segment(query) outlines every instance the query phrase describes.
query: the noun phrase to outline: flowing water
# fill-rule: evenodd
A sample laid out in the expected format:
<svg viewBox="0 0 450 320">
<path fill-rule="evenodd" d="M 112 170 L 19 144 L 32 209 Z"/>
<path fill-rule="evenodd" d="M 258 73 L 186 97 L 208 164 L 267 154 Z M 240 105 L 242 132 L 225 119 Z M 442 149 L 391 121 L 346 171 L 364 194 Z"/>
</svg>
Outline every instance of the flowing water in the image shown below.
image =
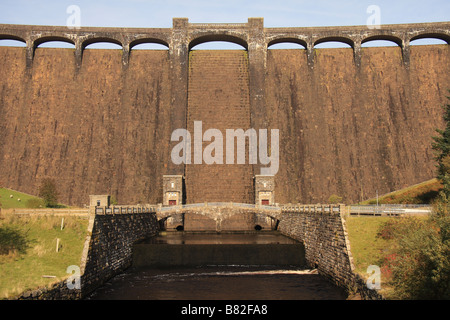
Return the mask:
<svg viewBox="0 0 450 320">
<path fill-rule="evenodd" d="M 169 267 L 165 268 L 145 267 L 131 267 L 96 290 L 88 299 L 93 300 L 339 300 L 346 299 L 346 293 L 318 274 L 316 270 L 311 270 L 301 266 L 247 265 L 220 265 L 211 264 L 202 266 L 188 267 Z M 150 244 L 166 244 L 183 245 L 206 244 L 219 246 L 223 244 L 238 244 L 247 245 L 282 244 L 297 243 L 296 241 L 278 234 L 271 233 L 267 234 L 260 233 L 248 234 L 201 234 L 169 233 L 143 242 Z"/>
</svg>

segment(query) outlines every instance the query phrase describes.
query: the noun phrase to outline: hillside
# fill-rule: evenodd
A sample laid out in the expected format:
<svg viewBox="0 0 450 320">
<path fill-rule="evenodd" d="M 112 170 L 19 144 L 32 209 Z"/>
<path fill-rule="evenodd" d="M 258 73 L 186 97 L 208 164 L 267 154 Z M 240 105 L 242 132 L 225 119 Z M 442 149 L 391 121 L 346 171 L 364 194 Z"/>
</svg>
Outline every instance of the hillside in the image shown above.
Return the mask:
<svg viewBox="0 0 450 320">
<path fill-rule="evenodd" d="M 6 188 L 0 188 L 0 208 L 6 209 L 21 208 L 38 208 L 45 207 L 44 200 L 41 198 L 28 194 Z M 60 208 L 65 208 L 68 207 L 64 204 L 59 203 L 58 206 Z"/>
<path fill-rule="evenodd" d="M 438 194 L 443 185 L 435 178 L 430 180 L 389 193 L 378 197 L 378 204 L 430 204 L 435 198 Z M 376 204 L 377 198 L 373 198 L 362 202 L 359 204 Z"/>
<path fill-rule="evenodd" d="M 23 193 L 13 190 L 5 188 L 0 188 L 0 208 L 8 209 L 13 208 L 24 208 L 39 207 L 39 205 L 43 205 L 42 199 L 28 194 Z"/>
</svg>

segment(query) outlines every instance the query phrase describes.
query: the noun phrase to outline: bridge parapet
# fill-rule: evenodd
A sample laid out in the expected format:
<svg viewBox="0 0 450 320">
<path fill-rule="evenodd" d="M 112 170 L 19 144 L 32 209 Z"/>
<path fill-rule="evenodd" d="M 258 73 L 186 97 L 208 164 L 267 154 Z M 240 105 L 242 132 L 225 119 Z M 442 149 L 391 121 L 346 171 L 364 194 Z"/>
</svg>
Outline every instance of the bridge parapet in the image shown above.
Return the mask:
<svg viewBox="0 0 450 320">
<path fill-rule="evenodd" d="M 207 202 L 201 203 L 168 206 L 156 205 L 147 205 L 143 206 L 137 205 L 126 205 L 105 207 L 101 206 L 96 206 L 94 210 L 95 214 L 119 214 L 142 213 L 153 213 L 157 214 L 159 220 L 167 218 L 174 215 L 181 214 L 198 213 L 208 212 L 209 217 L 213 215 L 216 210 L 218 212 L 222 209 L 229 209 L 235 213 L 254 213 L 266 215 L 274 219 L 281 220 L 284 214 L 303 213 L 345 213 L 344 205 L 340 204 L 294 204 L 266 205 L 228 202 Z"/>
<path fill-rule="evenodd" d="M 111 214 L 122 214 L 143 213 L 156 213 L 158 207 L 154 206 L 114 206 L 106 207 L 96 206 L 94 209 L 93 213 L 94 213 L 98 215 L 104 214 L 102 215 Z"/>
<path fill-rule="evenodd" d="M 347 44 L 353 49 L 355 63 L 358 67 L 361 62 L 361 45 L 367 41 L 378 40 L 386 40 L 394 42 L 401 48 L 404 65 L 409 66 L 410 42 L 417 39 L 426 38 L 433 38 L 440 39 L 450 44 L 450 22 L 383 25 L 378 28 L 370 29 L 366 26 L 307 27 L 264 28 L 263 18 L 249 18 L 247 23 L 189 23 L 188 18 L 173 18 L 173 28 L 118 28 L 82 27 L 75 29 L 62 26 L 45 26 L 0 24 L 0 39 L 8 39 L 17 40 L 25 43 L 27 47 L 26 51 L 27 67 L 32 67 L 35 50 L 40 44 L 50 41 L 61 41 L 73 44 L 75 48 L 76 67 L 81 67 L 84 48 L 93 43 L 105 41 L 121 45 L 123 52 L 122 61 L 125 69 L 129 62 L 130 52 L 133 46 L 143 43 L 157 43 L 168 47 L 174 55 L 180 54 L 178 49 L 183 48 L 183 52 L 198 44 L 209 41 L 228 41 L 236 43 L 251 51 L 260 51 L 264 56 L 268 47 L 274 44 L 285 42 L 297 43 L 306 48 L 309 66 L 314 67 L 314 49 L 316 45 L 329 41 L 339 41 Z M 256 53 L 255 57 L 261 63 L 265 62 L 265 58 Z M 187 57 L 184 53 L 182 58 L 186 61 Z"/>
<path fill-rule="evenodd" d="M 314 213 L 333 213 L 338 214 L 342 212 L 345 212 L 344 209 L 345 206 L 341 204 L 316 204 L 312 205 L 292 204 L 284 204 L 280 206 L 281 213 L 285 214 L 294 213 L 301 213 L 305 212 Z"/>
</svg>

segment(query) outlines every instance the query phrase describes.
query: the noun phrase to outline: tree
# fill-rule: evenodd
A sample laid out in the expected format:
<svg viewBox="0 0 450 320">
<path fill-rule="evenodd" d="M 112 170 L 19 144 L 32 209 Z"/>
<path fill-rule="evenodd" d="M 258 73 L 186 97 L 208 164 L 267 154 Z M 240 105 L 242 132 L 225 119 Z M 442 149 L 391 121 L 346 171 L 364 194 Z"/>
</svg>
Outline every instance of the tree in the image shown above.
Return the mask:
<svg viewBox="0 0 450 320">
<path fill-rule="evenodd" d="M 58 194 L 55 183 L 54 183 L 53 179 L 47 178 L 45 180 L 44 178 L 39 189 L 39 197 L 43 198 L 45 206 L 46 207 L 52 208 L 57 207 L 57 202 Z"/>
<path fill-rule="evenodd" d="M 335 194 L 334 194 L 332 195 L 328 198 L 328 203 L 333 204 L 335 204 L 342 203 L 343 199 L 344 198 Z"/>
</svg>

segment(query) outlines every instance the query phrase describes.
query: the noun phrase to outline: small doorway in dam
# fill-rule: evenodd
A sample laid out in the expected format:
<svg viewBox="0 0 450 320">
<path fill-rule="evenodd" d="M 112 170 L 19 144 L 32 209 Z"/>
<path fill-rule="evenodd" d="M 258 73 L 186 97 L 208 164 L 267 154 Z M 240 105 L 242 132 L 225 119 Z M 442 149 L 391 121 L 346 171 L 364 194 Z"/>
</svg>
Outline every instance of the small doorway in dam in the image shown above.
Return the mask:
<svg viewBox="0 0 450 320">
<path fill-rule="evenodd" d="M 169 205 L 177 205 L 177 201 L 175 200 L 169 200 Z"/>
</svg>

